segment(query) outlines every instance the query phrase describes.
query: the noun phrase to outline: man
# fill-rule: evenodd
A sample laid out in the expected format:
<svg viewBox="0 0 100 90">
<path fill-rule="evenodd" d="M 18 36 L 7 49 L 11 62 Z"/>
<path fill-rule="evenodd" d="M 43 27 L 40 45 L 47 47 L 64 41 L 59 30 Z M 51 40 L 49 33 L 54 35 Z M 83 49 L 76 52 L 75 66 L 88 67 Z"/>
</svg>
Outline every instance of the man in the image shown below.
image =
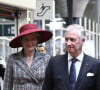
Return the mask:
<svg viewBox="0 0 100 90">
<path fill-rule="evenodd" d="M 47 68 L 46 71 L 45 78 L 42 90 L 100 90 L 100 62 L 94 58 L 85 54 L 82 50 L 82 47 L 85 41 L 85 32 L 83 27 L 79 25 L 75 24 L 74 24 L 72 25 L 71 25 L 66 28 L 65 41 L 66 51 L 67 49 L 68 54 L 61 55 L 57 56 L 51 58 Z M 72 59 L 75 58 L 77 59 Z"/>
<path fill-rule="evenodd" d="M 42 53 L 46 53 L 46 50 L 44 46 L 43 45 L 39 45 L 37 48 L 37 50 L 38 50 Z"/>
<path fill-rule="evenodd" d="M 59 47 L 56 47 L 56 51 L 55 49 L 56 53 L 56 55 L 60 55 L 61 50 L 60 49 Z"/>
</svg>

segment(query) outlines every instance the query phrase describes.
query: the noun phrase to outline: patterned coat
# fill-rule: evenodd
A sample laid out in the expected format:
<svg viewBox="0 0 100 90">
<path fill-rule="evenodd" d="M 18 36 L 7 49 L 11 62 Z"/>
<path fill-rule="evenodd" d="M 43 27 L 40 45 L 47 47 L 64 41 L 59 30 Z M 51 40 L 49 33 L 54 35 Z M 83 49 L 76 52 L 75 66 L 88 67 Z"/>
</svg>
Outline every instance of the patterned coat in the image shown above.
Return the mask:
<svg viewBox="0 0 100 90">
<path fill-rule="evenodd" d="M 42 90 L 42 86 L 45 74 L 45 70 L 47 65 L 50 58 L 50 56 L 46 54 L 43 54 L 37 51 L 36 50 L 35 57 L 31 66 L 32 67 L 28 67 L 28 66 L 25 61 L 25 56 L 24 58 L 23 53 L 22 51 L 11 55 L 10 56 L 8 60 L 6 69 L 4 79 L 4 86 L 3 90 Z"/>
</svg>

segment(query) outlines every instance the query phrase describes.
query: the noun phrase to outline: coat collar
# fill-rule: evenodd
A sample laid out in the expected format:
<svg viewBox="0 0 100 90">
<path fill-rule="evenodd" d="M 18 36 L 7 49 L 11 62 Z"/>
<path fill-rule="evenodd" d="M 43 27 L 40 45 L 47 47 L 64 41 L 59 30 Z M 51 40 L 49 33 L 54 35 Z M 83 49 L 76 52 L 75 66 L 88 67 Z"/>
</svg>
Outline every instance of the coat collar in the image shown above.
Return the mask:
<svg viewBox="0 0 100 90">
<path fill-rule="evenodd" d="M 23 51 L 21 51 L 17 53 L 14 55 L 15 63 L 23 70 L 38 84 L 40 82 L 35 78 L 34 73 L 39 67 L 41 65 L 41 61 L 42 63 L 44 59 L 44 54 L 40 53 L 39 51 L 35 50 L 35 59 L 34 57 L 33 62 L 30 68 L 28 67 L 25 61 L 25 57 L 24 56 Z M 45 61 L 44 60 L 44 62 L 45 62 Z M 32 69 L 33 68 L 35 69 Z"/>
</svg>

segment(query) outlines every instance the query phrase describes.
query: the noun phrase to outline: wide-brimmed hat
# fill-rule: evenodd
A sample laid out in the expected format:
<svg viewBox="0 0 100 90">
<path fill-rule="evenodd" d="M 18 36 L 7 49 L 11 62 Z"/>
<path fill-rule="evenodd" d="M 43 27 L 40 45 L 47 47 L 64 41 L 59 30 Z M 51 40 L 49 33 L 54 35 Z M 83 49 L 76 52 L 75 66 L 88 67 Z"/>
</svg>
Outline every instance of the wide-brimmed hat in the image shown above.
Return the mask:
<svg viewBox="0 0 100 90">
<path fill-rule="evenodd" d="M 36 32 L 39 34 L 39 38 L 38 43 L 40 43 L 44 42 L 48 40 L 52 37 L 52 33 L 50 31 L 46 30 L 42 30 L 38 29 L 38 28 L 35 24 L 29 23 L 31 24 L 27 24 L 23 25 L 19 30 L 21 31 L 19 31 L 20 33 L 20 34 L 16 36 L 13 40 L 10 41 L 9 45 L 13 48 L 15 48 L 22 47 L 21 42 L 21 37 L 28 34 Z"/>
</svg>

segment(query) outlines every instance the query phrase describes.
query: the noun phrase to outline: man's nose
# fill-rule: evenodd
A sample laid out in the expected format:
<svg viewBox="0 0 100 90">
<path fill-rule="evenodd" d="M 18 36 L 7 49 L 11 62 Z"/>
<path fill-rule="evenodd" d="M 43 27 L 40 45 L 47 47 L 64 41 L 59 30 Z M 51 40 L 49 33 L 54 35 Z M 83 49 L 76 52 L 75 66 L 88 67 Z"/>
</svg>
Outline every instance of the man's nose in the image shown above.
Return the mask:
<svg viewBox="0 0 100 90">
<path fill-rule="evenodd" d="M 69 40 L 67 40 L 66 43 L 67 45 L 71 45 L 71 41 Z"/>
</svg>

